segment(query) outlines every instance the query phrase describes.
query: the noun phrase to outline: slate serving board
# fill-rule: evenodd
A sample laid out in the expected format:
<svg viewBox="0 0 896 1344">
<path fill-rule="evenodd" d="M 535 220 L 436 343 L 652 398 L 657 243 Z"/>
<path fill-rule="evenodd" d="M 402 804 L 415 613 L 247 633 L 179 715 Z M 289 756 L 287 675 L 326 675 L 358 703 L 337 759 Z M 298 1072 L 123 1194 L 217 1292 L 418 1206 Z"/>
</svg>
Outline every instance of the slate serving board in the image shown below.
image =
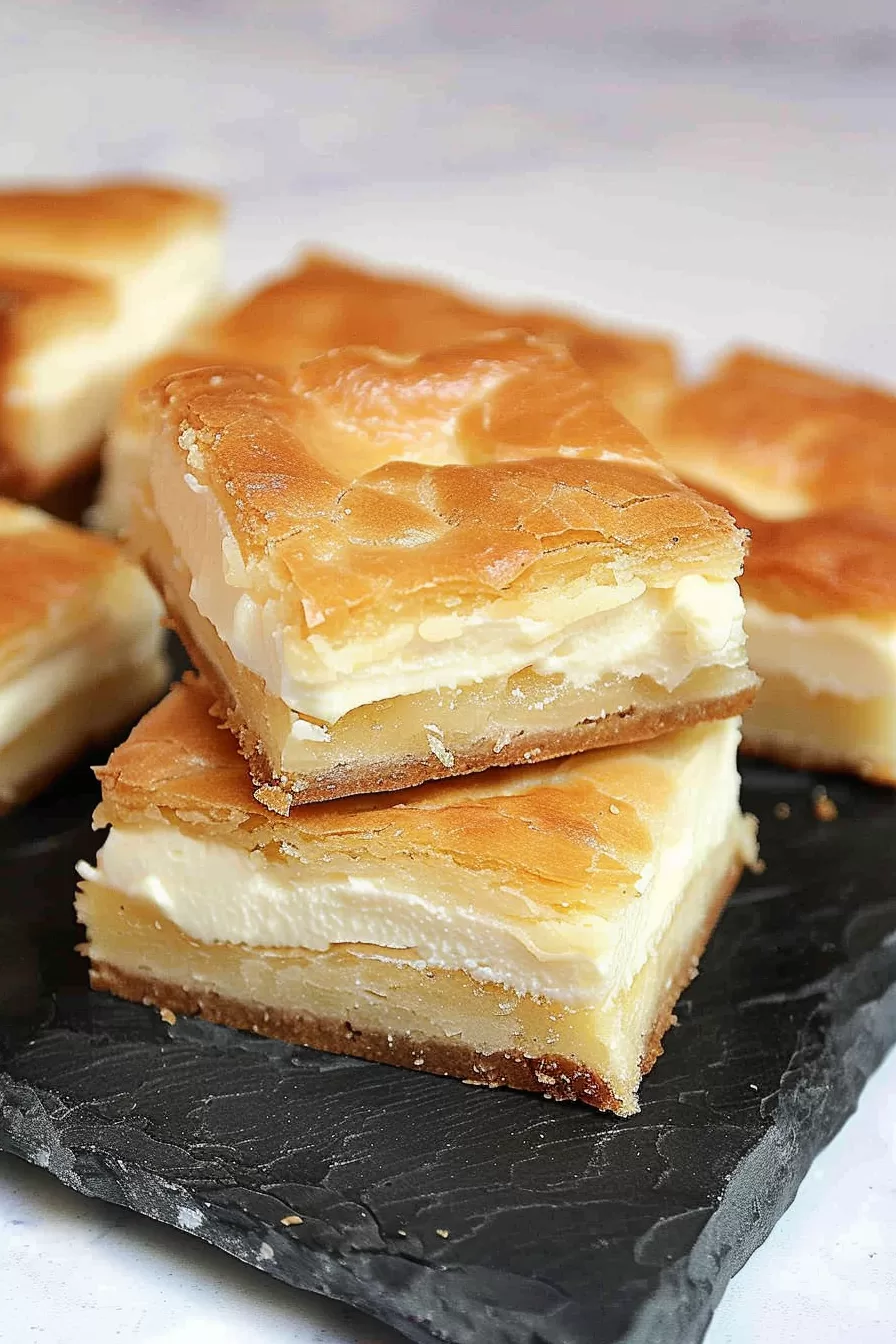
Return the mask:
<svg viewBox="0 0 896 1344">
<path fill-rule="evenodd" d="M 810 793 L 817 777 L 747 763 L 745 804 L 759 815 L 766 872 L 745 879 L 728 908 L 657 1067 L 643 1086 L 641 1114 L 623 1122 L 587 1109 L 296 1049 L 186 1019 L 167 1026 L 155 1011 L 87 991 L 71 910 L 74 862 L 97 848 L 89 823 L 97 786 L 82 765 L 24 812 L 0 822 L 0 1146 L 40 1165 L 79 1191 L 120 1203 L 195 1234 L 286 1282 L 346 1300 L 389 1323 L 413 1340 L 476 1344 L 603 1344 L 623 1340 L 668 1344 L 699 1339 L 726 1284 L 787 1206 L 812 1158 L 849 1115 L 864 1082 L 896 1035 L 896 805 L 891 795 L 850 781 L 826 781 L 840 816 L 826 823 L 815 817 Z M 790 803 L 789 819 L 774 814 L 780 802 Z"/>
</svg>

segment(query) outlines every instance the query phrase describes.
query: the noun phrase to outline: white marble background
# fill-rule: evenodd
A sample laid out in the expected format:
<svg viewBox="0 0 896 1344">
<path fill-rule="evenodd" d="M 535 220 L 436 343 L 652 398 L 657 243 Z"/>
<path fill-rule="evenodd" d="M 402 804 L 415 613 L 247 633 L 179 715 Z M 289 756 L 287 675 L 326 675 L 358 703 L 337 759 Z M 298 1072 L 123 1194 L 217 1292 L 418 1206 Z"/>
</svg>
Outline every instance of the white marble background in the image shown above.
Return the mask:
<svg viewBox="0 0 896 1344">
<path fill-rule="evenodd" d="M 891 0 L 792 0 L 786 5 L 755 0 L 606 0 L 156 0 L 0 0 L 0 180 L 139 171 L 185 177 L 225 189 L 232 200 L 231 282 L 245 284 L 310 242 L 450 274 L 499 295 L 542 297 L 679 332 L 694 368 L 734 338 L 773 346 L 896 383 L 894 236 L 896 232 L 896 11 Z M 0 1161 L 0 1339 L 180 1344 L 197 1339 L 245 1344 L 380 1344 L 389 1334 L 348 1311 L 285 1288 L 185 1236 L 81 1198 L 10 1158 Z M 834 1344 L 853 1333 L 867 1344 L 891 1344 L 896 1323 L 896 1056 L 867 1088 L 858 1113 L 814 1166 L 793 1207 L 729 1290 L 708 1336 L 710 1344 Z"/>
</svg>

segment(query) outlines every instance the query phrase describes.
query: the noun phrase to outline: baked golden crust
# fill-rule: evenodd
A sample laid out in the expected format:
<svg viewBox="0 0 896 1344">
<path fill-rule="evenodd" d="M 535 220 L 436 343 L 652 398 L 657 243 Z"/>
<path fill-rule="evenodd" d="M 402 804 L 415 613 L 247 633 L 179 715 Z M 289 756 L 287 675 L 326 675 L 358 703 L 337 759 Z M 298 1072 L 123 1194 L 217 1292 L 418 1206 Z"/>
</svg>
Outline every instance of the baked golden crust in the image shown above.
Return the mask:
<svg viewBox="0 0 896 1344">
<path fill-rule="evenodd" d="M 740 520 L 752 533 L 750 558 L 740 585 L 747 599 L 757 600 L 770 609 L 808 618 L 841 614 L 892 617 L 896 612 L 896 517 L 892 520 L 869 513 L 844 511 L 818 513 L 801 519 L 778 522 L 746 518 L 741 511 Z"/>
<path fill-rule="evenodd" d="M 280 277 L 260 289 L 216 326 L 213 339 L 222 358 L 264 363 L 290 377 L 305 360 L 325 351 L 348 345 L 371 345 L 399 354 L 409 354 L 469 340 L 499 328 L 516 327 L 530 334 L 565 343 L 578 361 L 599 382 L 612 401 L 614 391 L 631 401 L 669 391 L 676 383 L 676 358 L 670 341 L 616 330 L 550 310 L 485 304 L 441 284 L 418 277 L 380 273 L 313 251 L 293 273 Z"/>
<path fill-rule="evenodd" d="M 112 180 L 87 186 L 47 185 L 39 188 L 0 190 L 0 259 L 19 265 L 105 275 L 137 262 L 175 235 L 189 227 L 217 228 L 222 212 L 221 201 L 212 194 L 170 185 L 133 180 Z"/>
<path fill-rule="evenodd" d="M 662 820 L 674 791 L 682 760 L 693 747 L 694 735 L 718 730 L 712 725 L 666 736 L 636 747 L 610 748 L 519 769 L 494 769 L 483 774 L 425 784 L 413 790 L 356 796 L 294 808 L 289 818 L 273 813 L 255 798 L 248 770 L 233 738 L 211 715 L 213 692 L 197 678 L 188 677 L 141 721 L 98 774 L 102 782 L 101 820 L 116 825 L 138 825 L 162 814 L 185 830 L 225 836 L 228 843 L 254 848 L 273 843 L 319 843 L 338 853 L 395 858 L 404 853 L 445 856 L 460 867 L 499 869 L 523 882 L 528 892 L 548 904 L 568 902 L 570 890 L 587 879 L 589 890 L 611 904 L 632 899 L 636 879 L 661 842 Z"/>
<path fill-rule="evenodd" d="M 655 438 L 666 457 L 685 479 L 731 499 L 757 515 L 783 520 L 822 510 L 859 509 L 896 516 L 896 398 L 884 391 L 745 350 L 731 353 L 704 382 L 675 396 L 668 404 Z"/>
<path fill-rule="evenodd" d="M 63 607 L 70 612 L 74 605 L 85 619 L 89 618 L 92 586 L 115 568 L 125 563 L 120 549 L 104 539 L 52 519 L 41 511 L 0 499 L 0 646 L 5 656 L 16 640 L 44 628 L 49 629 L 62 618 Z"/>
<path fill-rule="evenodd" d="M 0 358 L 5 366 L 30 349 L 63 335 L 106 323 L 112 318 L 115 308 L 114 290 L 109 283 L 99 278 L 32 269 L 0 262 Z"/>
<path fill-rule="evenodd" d="M 606 396 L 640 427 L 646 429 L 678 381 L 675 352 L 670 340 L 621 331 L 552 311 L 484 304 L 438 283 L 421 278 L 381 273 L 312 251 L 297 269 L 264 285 L 217 321 L 208 325 L 191 347 L 184 346 L 170 357 L 169 373 L 204 363 L 251 363 L 289 381 L 305 362 L 325 352 L 344 346 L 372 346 L 397 354 L 413 354 L 474 339 L 495 330 L 512 327 L 568 346 L 577 361 L 590 373 Z M 126 429 L 142 419 L 138 393 L 162 375 L 149 365 L 129 386 L 122 402 L 119 423 Z"/>
<path fill-rule="evenodd" d="M 185 469 L 214 494 L 246 562 L 249 584 L 262 599 L 276 592 L 287 603 L 288 621 L 296 630 L 328 635 L 386 608 L 393 613 L 405 604 L 474 600 L 546 586 L 561 572 L 669 583 L 696 569 L 708 577 L 731 578 L 740 571 L 745 540 L 725 511 L 679 484 L 634 428 L 617 414 L 565 349 L 515 333 L 500 333 L 412 359 L 361 350 L 339 350 L 304 365 L 292 387 L 252 370 L 224 366 L 175 374 L 150 391 L 148 433 L 159 452 L 180 452 Z"/>
</svg>

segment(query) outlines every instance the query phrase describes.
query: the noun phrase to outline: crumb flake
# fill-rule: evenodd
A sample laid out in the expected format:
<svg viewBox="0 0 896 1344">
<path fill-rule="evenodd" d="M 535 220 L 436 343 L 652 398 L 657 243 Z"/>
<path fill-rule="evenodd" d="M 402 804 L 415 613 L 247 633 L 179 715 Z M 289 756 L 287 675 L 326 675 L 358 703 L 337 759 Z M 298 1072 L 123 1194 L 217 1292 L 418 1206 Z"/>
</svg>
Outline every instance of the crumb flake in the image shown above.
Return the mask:
<svg viewBox="0 0 896 1344">
<path fill-rule="evenodd" d="M 169 1025 L 174 1025 L 176 1022 L 176 1016 L 169 1008 L 160 1008 L 160 1016 L 163 1021 Z"/>
<path fill-rule="evenodd" d="M 281 1219 L 280 1221 L 283 1226 L 293 1226 L 302 1224 L 304 1220 L 300 1215 L 292 1214 Z"/>
<path fill-rule="evenodd" d="M 433 725 L 426 725 L 428 742 L 431 751 L 445 768 L 454 768 L 455 760 L 453 753 L 447 749 L 441 737 L 436 735 L 440 730 Z"/>
<path fill-rule="evenodd" d="M 823 786 L 813 791 L 813 811 L 816 818 L 823 822 L 833 822 L 839 815 L 837 806 L 827 793 Z"/>
<path fill-rule="evenodd" d="M 791 809 L 790 804 L 785 801 L 780 801 L 774 805 L 773 813 L 776 819 L 781 820 L 785 820 L 789 818 L 791 814 Z"/>
<path fill-rule="evenodd" d="M 440 1228 L 436 1228 L 435 1231 L 437 1236 L 441 1237 L 443 1239 L 448 1239 L 450 1234 L 448 1229 Z"/>
</svg>

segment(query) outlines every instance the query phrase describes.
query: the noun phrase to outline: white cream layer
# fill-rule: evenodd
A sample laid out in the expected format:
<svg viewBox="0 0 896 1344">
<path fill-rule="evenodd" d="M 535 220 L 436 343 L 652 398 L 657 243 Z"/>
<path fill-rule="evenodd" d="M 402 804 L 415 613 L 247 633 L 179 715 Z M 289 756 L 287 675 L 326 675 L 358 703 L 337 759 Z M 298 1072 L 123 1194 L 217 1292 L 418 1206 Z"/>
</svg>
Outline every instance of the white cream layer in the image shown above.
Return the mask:
<svg viewBox="0 0 896 1344">
<path fill-rule="evenodd" d="M 83 864 L 78 871 L 130 897 L 148 900 L 187 935 L 206 943 L 223 942 L 262 947 L 297 947 L 320 951 L 342 943 L 364 944 L 371 953 L 423 968 L 462 970 L 481 981 L 573 1005 L 607 1001 L 627 986 L 652 952 L 690 882 L 726 843 L 739 823 L 736 720 L 688 730 L 689 750 L 682 754 L 674 793 L 657 837 L 656 864 L 646 865 L 627 894 L 605 918 L 587 887 L 568 891 L 571 908 L 581 902 L 585 910 L 563 918 L 533 910 L 531 899 L 501 873 L 459 869 L 439 859 L 397 854 L 390 862 L 341 854 L 322 855 L 320 847 L 296 842 L 280 858 L 185 834 L 173 825 L 156 823 L 143 828 L 113 827 L 93 869 Z"/>
<path fill-rule="evenodd" d="M 827 693 L 857 701 L 896 695 L 896 620 L 876 620 L 846 614 L 807 618 L 770 609 L 752 599 L 747 606 L 746 622 L 751 665 L 760 676 L 787 675 L 799 681 L 810 694 Z"/>
<path fill-rule="evenodd" d="M 358 706 L 426 691 L 466 686 L 485 679 L 511 676 L 529 667 L 539 674 L 560 674 L 581 688 L 611 677 L 647 676 L 672 691 L 698 669 L 709 666 L 740 667 L 746 663 L 742 600 L 735 580 L 709 580 L 694 574 L 667 588 L 646 589 L 642 580 L 603 586 L 584 580 L 528 598 L 499 598 L 472 611 L 386 625 L 381 637 L 336 647 L 313 630 L 306 638 L 285 627 L 284 605 L 277 598 L 259 604 L 248 590 L 249 581 L 238 545 L 212 492 L 184 469 L 179 453 L 161 449 L 152 457 L 151 480 L 156 510 L 191 577 L 191 597 L 238 662 L 263 679 L 268 690 L 298 713 L 332 724 Z"/>
</svg>

